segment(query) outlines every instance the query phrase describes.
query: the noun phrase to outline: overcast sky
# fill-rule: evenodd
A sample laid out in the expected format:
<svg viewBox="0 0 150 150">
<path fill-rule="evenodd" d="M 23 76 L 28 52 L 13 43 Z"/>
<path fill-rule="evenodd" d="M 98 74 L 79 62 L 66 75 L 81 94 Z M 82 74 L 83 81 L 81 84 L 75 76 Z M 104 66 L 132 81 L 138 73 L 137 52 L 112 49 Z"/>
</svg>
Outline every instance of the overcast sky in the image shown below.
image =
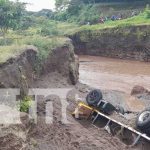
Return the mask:
<svg viewBox="0 0 150 150">
<path fill-rule="evenodd" d="M 48 9 L 54 9 L 55 7 L 55 0 L 18 0 L 21 2 L 25 2 L 30 3 L 26 6 L 27 10 L 32 11 L 38 11 L 45 8 Z M 16 0 L 11 0 L 14 1 Z"/>
</svg>

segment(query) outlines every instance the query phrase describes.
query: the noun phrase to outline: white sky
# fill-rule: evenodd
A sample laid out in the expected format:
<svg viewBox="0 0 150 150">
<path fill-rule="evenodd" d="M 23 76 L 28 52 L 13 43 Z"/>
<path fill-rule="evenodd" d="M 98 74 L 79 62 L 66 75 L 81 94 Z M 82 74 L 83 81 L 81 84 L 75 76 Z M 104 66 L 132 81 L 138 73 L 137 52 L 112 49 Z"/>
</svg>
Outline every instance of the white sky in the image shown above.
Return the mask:
<svg viewBox="0 0 150 150">
<path fill-rule="evenodd" d="M 55 0 L 18 0 L 21 2 L 26 2 L 30 4 L 27 4 L 26 8 L 28 9 L 26 10 L 33 11 L 38 11 L 42 9 L 46 9 L 44 8 L 49 9 L 54 9 L 55 7 Z M 16 0 L 12 0 L 10 1 L 14 1 Z"/>
</svg>

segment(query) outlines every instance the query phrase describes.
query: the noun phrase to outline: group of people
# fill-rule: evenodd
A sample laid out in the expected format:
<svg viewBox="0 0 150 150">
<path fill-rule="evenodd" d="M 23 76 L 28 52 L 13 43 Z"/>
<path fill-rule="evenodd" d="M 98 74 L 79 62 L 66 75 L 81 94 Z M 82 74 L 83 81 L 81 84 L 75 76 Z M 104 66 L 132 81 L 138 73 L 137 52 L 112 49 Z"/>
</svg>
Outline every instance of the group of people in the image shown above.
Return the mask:
<svg viewBox="0 0 150 150">
<path fill-rule="evenodd" d="M 98 22 L 102 24 L 106 22 L 107 21 L 112 21 L 121 20 L 126 18 L 135 16 L 139 14 L 140 12 L 139 13 L 136 11 L 132 11 L 131 14 L 127 14 L 125 15 L 124 13 L 124 15 L 120 13 L 118 15 L 114 15 L 107 17 L 108 16 L 103 16 L 99 18 Z M 90 23 L 89 21 L 85 24 L 90 25 L 91 25 L 91 21 Z"/>
<path fill-rule="evenodd" d="M 109 20 L 115 21 L 116 20 L 121 20 L 122 19 L 122 15 L 120 14 L 118 15 L 113 15 L 110 17 L 100 17 L 99 22 L 100 23 L 104 23 Z"/>
<path fill-rule="evenodd" d="M 99 19 L 99 23 L 104 23 L 109 20 L 110 20 L 114 21 L 123 19 L 123 15 L 121 14 L 117 14 L 119 15 L 113 15 L 110 17 L 105 17 L 107 16 L 103 17 L 100 17 Z M 132 11 L 130 18 L 131 17 L 136 16 L 138 13 L 136 11 Z M 125 16 L 125 18 L 126 18 L 126 17 Z"/>
</svg>

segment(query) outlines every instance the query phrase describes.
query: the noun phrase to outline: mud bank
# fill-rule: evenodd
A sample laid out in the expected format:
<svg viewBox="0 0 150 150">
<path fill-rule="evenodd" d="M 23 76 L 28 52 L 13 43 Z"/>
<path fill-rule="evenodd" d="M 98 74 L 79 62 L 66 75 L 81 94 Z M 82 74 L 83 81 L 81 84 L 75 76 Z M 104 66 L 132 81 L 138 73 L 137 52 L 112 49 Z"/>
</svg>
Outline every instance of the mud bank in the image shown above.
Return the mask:
<svg viewBox="0 0 150 150">
<path fill-rule="evenodd" d="M 118 137 L 114 137 L 106 132 L 104 129 L 98 129 L 94 127 L 89 123 L 85 121 L 79 121 L 74 119 L 71 114 L 75 107 L 77 102 L 76 99 L 76 94 L 84 100 L 85 100 L 85 97 L 91 88 L 85 85 L 78 83 L 74 86 L 70 84 L 72 80 L 72 78 L 76 80 L 78 77 L 78 62 L 72 52 L 68 52 L 66 45 L 61 48 L 57 48 L 54 54 L 50 56 L 43 62 L 41 71 L 38 77 L 36 73 L 32 72 L 35 69 L 30 64 L 36 64 L 34 63 L 36 60 L 37 51 L 33 50 L 33 49 L 28 51 L 33 51 L 33 55 L 35 56 L 35 61 L 29 61 L 31 57 L 25 57 L 26 61 L 22 61 L 24 57 L 20 60 L 22 63 L 28 61 L 24 64 L 28 64 L 27 69 L 30 65 L 31 71 L 26 70 L 25 65 L 22 65 L 17 73 L 19 74 L 20 79 L 29 73 L 29 77 L 33 75 L 32 84 L 27 80 L 29 85 L 38 88 L 50 88 L 54 87 L 63 89 L 64 88 L 69 88 L 70 90 L 65 99 L 68 103 L 67 112 L 67 118 L 69 123 L 65 124 L 62 120 L 62 104 L 59 98 L 59 92 L 57 96 L 53 95 L 45 99 L 42 95 L 38 97 L 37 112 L 37 123 L 35 123 L 28 121 L 28 116 L 26 119 L 26 115 L 23 115 L 22 122 L 19 126 L 17 125 L 5 127 L 4 125 L 0 126 L 0 131 L 2 131 L 0 135 L 0 150 L 12 150 L 10 149 L 19 150 L 57 150 L 92 150 L 90 149 L 96 150 L 100 149 L 113 150 L 142 150 L 148 150 L 149 143 L 139 145 L 139 146 L 131 148 L 120 140 Z M 46 107 L 49 102 L 53 102 L 53 123 L 46 123 L 46 117 L 52 117 L 50 116 L 46 116 Z M 13 87 L 16 87 L 19 82 L 18 80 L 14 80 L 10 74 L 8 81 L 10 77 L 10 83 L 13 83 Z M 109 91 L 102 93 L 107 97 L 111 97 L 111 102 L 115 102 Z M 10 62 L 2 67 L 6 68 L 10 65 L 10 69 L 6 70 L 8 72 L 16 65 L 12 65 Z M 8 87 L 12 85 L 5 81 L 2 85 L 4 87 Z M 62 60 L 66 66 L 63 68 Z M 17 63 L 15 58 L 13 62 Z M 70 67 L 71 63 L 74 67 Z M 18 68 L 13 69 L 16 71 Z M 76 78 L 72 77 L 75 75 Z M 1 73 L 6 73 L 4 71 Z M 5 79 L 7 76 L 5 74 Z M 18 81 L 17 83 L 13 81 Z M 120 97 L 117 99 L 120 100 Z M 6 134 L 3 132 L 6 131 Z M 2 77 L 1 80 L 2 83 Z"/>
<path fill-rule="evenodd" d="M 77 103 L 76 98 L 76 94 L 85 101 L 85 98 L 87 94 L 92 88 L 85 85 L 79 83 L 75 86 L 67 85 L 57 85 L 60 83 L 55 82 L 55 87 L 65 88 L 69 88 L 71 89 L 66 96 L 66 101 L 68 102 L 67 113 L 67 117 L 68 123 L 62 122 L 62 115 L 61 111 L 62 107 L 62 104 L 58 96 L 53 95 L 45 99 L 42 95 L 38 97 L 37 115 L 37 123 L 30 123 L 26 117 L 26 115 L 23 115 L 22 120 L 22 124 L 10 126 L 8 127 L 0 126 L 2 130 L 0 138 L 0 146 L 1 144 L 0 150 L 12 150 L 10 149 L 18 150 L 22 149 L 23 150 L 65 150 L 92 150 L 90 149 L 96 150 L 101 149 L 110 150 L 121 150 L 119 149 L 126 150 L 149 150 L 149 143 L 141 143 L 135 147 L 131 147 L 127 145 L 121 140 L 116 136 L 111 135 L 102 128 L 96 128 L 89 122 L 85 120 L 75 120 L 71 114 L 75 107 Z M 53 123 L 46 123 L 46 117 L 51 117 L 46 115 L 46 107 L 49 102 L 53 102 Z M 44 81 L 36 81 L 36 85 L 40 85 L 42 87 L 49 88 L 52 86 L 49 84 L 45 84 L 47 81 L 43 80 Z M 114 93 L 113 91 L 103 91 L 103 94 L 106 99 L 111 97 Z M 109 100 L 115 105 L 117 104 L 113 97 Z M 117 94 L 118 99 L 119 101 L 121 97 L 120 93 L 114 92 Z M 47 74 L 48 81 L 53 78 Z M 130 120 L 121 119 L 127 122 Z M 3 134 L 5 130 L 7 134 Z"/>
<path fill-rule="evenodd" d="M 23 50 L 23 52 L 15 57 L 9 59 L 5 62 L 0 64 L 0 88 L 20 88 L 22 97 L 28 93 L 28 88 L 50 88 L 55 87 L 70 86 L 78 81 L 78 69 L 79 65 L 77 56 L 75 56 L 73 48 L 69 40 L 63 45 L 51 51 L 46 60 L 40 64 L 41 69 L 37 71 L 37 66 L 39 66 L 38 62 L 38 50 L 36 47 L 30 46 Z M 10 124 L 6 125 L 4 124 L 0 124 L 0 150 L 24 150 L 28 145 L 35 146 L 37 140 L 30 138 L 29 133 L 32 126 L 33 120 L 29 118 L 28 114 L 16 111 L 16 114 L 20 113 L 20 120 L 19 124 Z M 1 94 L 0 103 L 0 113 L 1 117 L 0 121 L 6 118 L 11 114 L 15 116 L 14 111 L 12 114 L 12 108 L 10 107 L 4 109 L 4 103 L 8 103 L 3 100 L 3 98 Z M 9 97 L 9 98 L 11 102 L 11 97 Z M 38 113 L 42 113 L 41 111 Z M 17 118 L 13 118 L 16 120 Z M 46 137 L 46 131 L 45 134 Z M 46 129 L 46 124 L 45 127 Z"/>
<path fill-rule="evenodd" d="M 78 77 L 78 68 L 79 64 L 78 61 L 78 57 L 74 55 L 74 52 L 73 47 L 70 42 L 71 41 L 67 41 L 65 44 L 51 51 L 46 60 L 44 60 L 39 66 L 38 55 L 38 50 L 37 48 L 32 46 L 28 46 L 28 48 L 24 49 L 23 53 L 13 58 L 8 59 L 6 62 L 0 64 L 0 88 L 24 88 L 25 85 L 27 87 L 26 88 L 34 86 L 34 82 L 39 79 L 42 75 L 54 72 L 56 72 L 66 79 L 68 83 L 73 84 L 77 83 Z M 38 72 L 37 70 L 38 67 Z"/>
<path fill-rule="evenodd" d="M 103 56 L 116 58 L 127 59 L 137 60 L 144 61 L 150 61 L 150 45 L 149 47 L 150 39 L 150 26 L 146 25 L 142 26 L 129 26 L 125 27 L 109 28 L 100 30 L 89 28 L 91 29 L 81 29 L 81 31 L 69 36 L 72 40 L 75 47 L 75 53 L 77 54 L 84 55 L 88 55 Z"/>
<path fill-rule="evenodd" d="M 85 97 L 91 88 L 85 85 L 78 83 L 76 86 L 72 87 L 72 91 L 71 89 L 67 96 L 67 101 L 69 104 L 67 108 L 67 118 L 69 122 L 67 124 L 63 123 L 61 119 L 62 115 L 60 110 L 62 106 L 58 97 L 54 96 L 49 97 L 49 99 L 43 99 L 43 97 L 39 97 L 38 102 L 39 100 L 38 111 L 38 123 L 32 126 L 28 135 L 29 142 L 26 148 L 26 150 L 50 150 L 48 149 L 55 150 L 59 150 L 61 147 L 61 150 L 92 150 L 90 149 L 96 150 L 100 149 L 113 150 L 121 150 L 119 149 L 126 150 L 139 150 L 143 149 L 144 150 L 148 150 L 149 143 L 143 143 L 138 145 L 134 147 L 129 147 L 131 146 L 127 145 L 121 140 L 117 136 L 113 136 L 106 132 L 104 129 L 100 128 L 98 129 L 91 125 L 91 123 L 86 120 L 75 120 L 72 116 L 71 114 L 75 107 L 77 102 L 75 96 L 76 94 L 85 101 Z M 52 124 L 47 124 L 45 121 L 45 109 L 48 102 L 51 102 L 49 101 L 53 102 L 54 110 L 53 117 L 54 119 Z M 103 93 L 105 97 L 109 97 L 110 95 L 110 91 L 103 91 Z M 66 89 L 66 85 L 62 85 L 61 88 L 65 87 Z M 118 97 L 122 96 L 118 92 Z M 115 99 L 111 99 L 112 102 Z M 130 120 L 126 120 L 127 122 Z M 121 119 L 124 120 L 126 119 Z"/>
</svg>

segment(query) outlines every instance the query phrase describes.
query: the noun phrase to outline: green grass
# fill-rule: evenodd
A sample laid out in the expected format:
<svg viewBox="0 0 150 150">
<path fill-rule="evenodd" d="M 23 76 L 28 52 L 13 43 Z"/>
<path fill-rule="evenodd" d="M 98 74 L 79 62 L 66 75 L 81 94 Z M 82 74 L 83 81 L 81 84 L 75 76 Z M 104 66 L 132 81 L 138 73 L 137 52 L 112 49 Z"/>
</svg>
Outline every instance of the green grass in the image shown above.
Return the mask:
<svg viewBox="0 0 150 150">
<path fill-rule="evenodd" d="M 24 97 L 20 102 L 19 106 L 19 110 L 20 112 L 24 112 L 28 113 L 30 106 L 31 108 L 32 102 L 32 97 L 28 96 Z"/>
<path fill-rule="evenodd" d="M 60 35 L 67 35 L 74 32 L 75 31 L 79 28 L 79 25 L 78 25 L 74 23 L 60 22 L 57 23 L 57 28 L 59 32 Z"/>
<path fill-rule="evenodd" d="M 23 37 L 19 39 L 18 40 L 16 44 L 9 46 L 0 46 L 0 63 L 3 63 L 7 61 L 8 59 L 16 57 L 22 53 L 29 45 L 33 45 L 33 46 L 37 47 L 38 50 L 37 57 L 36 61 L 34 65 L 34 69 L 39 75 L 41 72 L 41 71 L 44 60 L 46 60 L 48 56 L 52 54 L 53 50 L 66 44 L 69 45 L 70 43 L 69 41 L 68 43 L 68 38 L 62 37 L 54 37 L 52 38 L 39 36 L 35 35 L 37 36 L 27 36 Z"/>
<path fill-rule="evenodd" d="M 53 37 L 53 38 L 38 36 L 20 36 L 14 35 L 17 40 L 17 41 L 14 42 L 13 45 L 7 46 L 0 46 L 0 63 L 4 63 L 5 62 L 9 59 L 15 57 L 16 57 L 20 54 L 27 48 L 28 48 L 28 45 L 32 45 L 38 48 L 38 57 L 41 61 L 47 57 L 51 52 L 51 51 L 57 47 L 59 47 L 63 45 L 67 42 L 68 39 L 64 37 Z"/>
<path fill-rule="evenodd" d="M 63 36 L 68 34 L 72 32 L 74 32 L 74 30 L 75 30 L 80 26 L 75 23 L 72 23 L 56 21 L 50 20 L 46 20 L 47 25 L 39 24 L 36 25 L 38 26 L 27 28 L 29 29 L 25 30 L 20 31 L 22 30 L 17 31 L 13 32 L 15 31 L 9 31 L 9 33 L 7 37 L 9 38 L 13 37 L 15 39 L 25 36 L 40 36 L 44 37 L 46 36 L 52 38 L 50 37 L 59 36 Z M 45 33 L 41 33 L 42 30 L 43 32 L 43 28 Z"/>
<path fill-rule="evenodd" d="M 150 25 L 150 19 L 146 18 L 145 14 L 140 14 L 139 16 L 135 16 L 127 19 L 115 21 L 108 21 L 103 24 L 99 24 L 88 26 L 90 25 L 85 25 L 80 27 L 78 30 L 78 31 L 83 30 L 99 30 L 109 28 L 123 27 L 130 26 L 145 25 Z"/>
<path fill-rule="evenodd" d="M 9 59 L 11 58 L 15 58 L 15 57 L 23 52 L 25 48 L 29 47 L 25 45 L 20 46 L 18 45 L 12 45 L 10 46 L 0 46 L 0 63 L 4 63 L 5 62 Z"/>
<path fill-rule="evenodd" d="M 37 47 L 38 49 L 38 53 L 39 51 L 38 56 L 39 60 L 41 60 L 41 61 L 47 58 L 47 57 L 52 51 L 54 49 L 57 47 L 59 47 L 65 44 L 67 40 L 67 38 L 63 37 L 57 37 L 57 36 L 52 38 L 46 37 L 36 36 L 32 36 L 34 37 L 27 37 L 23 39 L 21 40 L 23 41 L 19 41 L 23 44 L 29 45 L 33 45 Z"/>
<path fill-rule="evenodd" d="M 114 21 L 108 21 L 103 24 L 89 25 L 80 26 L 74 23 L 59 22 L 51 23 L 57 26 L 56 27 L 58 31 L 58 35 L 53 35 L 43 36 L 38 33 L 38 30 L 40 30 L 40 26 L 38 26 L 34 28 L 32 27 L 25 31 L 14 31 L 10 31 L 8 35 L 7 36 L 8 39 L 10 39 L 10 46 L 0 46 L 0 63 L 2 63 L 8 60 L 8 59 L 12 57 L 16 57 L 18 55 L 23 52 L 23 51 L 27 46 L 28 45 L 33 45 L 37 47 L 39 52 L 38 55 L 39 61 L 43 61 L 50 54 L 52 50 L 65 44 L 68 39 L 63 36 L 66 35 L 71 35 L 77 32 L 87 30 L 101 30 L 109 28 L 124 27 L 133 26 L 146 25 L 150 25 L 150 17 L 148 17 L 148 13 L 150 14 L 149 10 L 146 11 L 137 16 L 122 20 Z M 3 40 L 2 37 L 1 40 Z M 3 43 L 3 42 L 4 41 L 0 42 Z"/>
</svg>

